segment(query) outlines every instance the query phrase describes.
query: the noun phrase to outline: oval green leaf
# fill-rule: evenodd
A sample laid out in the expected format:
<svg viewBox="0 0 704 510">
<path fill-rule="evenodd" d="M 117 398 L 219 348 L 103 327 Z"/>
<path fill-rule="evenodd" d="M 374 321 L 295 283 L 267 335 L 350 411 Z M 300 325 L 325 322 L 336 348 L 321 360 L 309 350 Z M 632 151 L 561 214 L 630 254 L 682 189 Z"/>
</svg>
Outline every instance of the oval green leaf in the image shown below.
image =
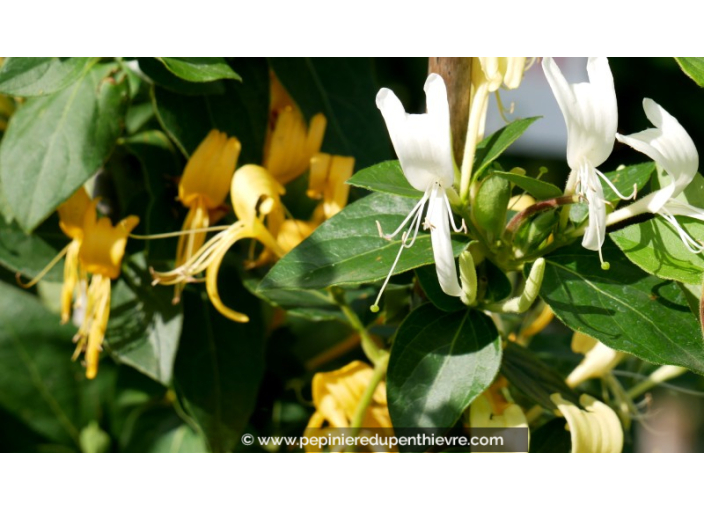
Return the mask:
<svg viewBox="0 0 704 510">
<path fill-rule="evenodd" d="M 7 95 L 28 97 L 52 94 L 67 87 L 80 78 L 99 59 L 86 57 L 9 57 L 0 68 L 0 92 Z"/>
<path fill-rule="evenodd" d="M 273 289 L 320 289 L 334 285 L 367 283 L 383 279 L 389 273 L 401 245 L 401 234 L 391 241 L 379 237 L 376 221 L 380 223 L 384 232 L 389 233 L 394 231 L 416 204 L 417 200 L 378 193 L 374 193 L 351 204 L 317 228 L 314 233 L 281 259 L 271 270 L 260 284 L 257 292 L 264 293 Z M 414 268 L 433 263 L 434 259 L 429 233 L 420 230 L 413 247 L 403 251 L 393 274 L 399 274 Z M 458 255 L 466 245 L 467 238 L 458 238 L 452 241 L 454 253 Z"/>
<path fill-rule="evenodd" d="M 231 79 L 242 81 L 241 77 L 234 71 L 222 57 L 162 57 L 158 59 L 164 64 L 167 69 L 180 78 L 188 81 L 197 82 L 209 82 L 221 79 Z"/>
<path fill-rule="evenodd" d="M 686 298 L 677 283 L 665 281 L 650 275 L 633 265 L 613 243 L 607 241 L 603 247 L 603 256 L 612 266 L 607 272 L 601 269 L 598 255 L 583 249 L 578 243 L 555 252 L 548 257 L 540 296 L 550 305 L 556 316 L 572 329 L 588 334 L 616 350 L 627 352 L 654 364 L 683 366 L 699 374 L 704 374 L 704 343 L 699 325 L 690 310 Z"/>
<path fill-rule="evenodd" d="M 119 66 L 108 64 L 95 66 L 72 86 L 54 94 L 30 99 L 13 115 L 0 147 L 0 191 L 19 225 L 26 231 L 31 231 L 47 217 L 93 174 L 97 171 L 110 154 L 123 127 L 128 98 L 128 88 L 124 75 L 116 75 Z"/>
<path fill-rule="evenodd" d="M 394 427 L 426 427 L 444 430 L 453 426 L 472 401 L 492 383 L 501 365 L 501 346 L 498 331 L 489 317 L 475 310 L 470 309 L 453 313 L 441 312 L 431 304 L 425 304 L 411 312 L 401 325 L 395 338 L 390 357 L 387 378 L 387 396 L 390 413 Z"/>
</svg>

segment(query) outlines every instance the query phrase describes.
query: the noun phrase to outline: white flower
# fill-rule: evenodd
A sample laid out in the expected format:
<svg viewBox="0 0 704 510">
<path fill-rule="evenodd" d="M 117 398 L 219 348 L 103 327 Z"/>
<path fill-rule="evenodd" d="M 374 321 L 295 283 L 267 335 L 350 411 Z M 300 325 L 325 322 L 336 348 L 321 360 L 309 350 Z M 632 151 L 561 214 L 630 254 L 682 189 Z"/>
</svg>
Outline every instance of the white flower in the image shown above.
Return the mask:
<svg viewBox="0 0 704 510">
<path fill-rule="evenodd" d="M 565 119 L 568 134 L 567 159 L 571 172 L 566 189 L 566 193 L 577 192 L 587 200 L 589 209 L 589 221 L 582 244 L 585 248 L 599 252 L 601 259 L 601 247 L 605 239 L 606 225 L 606 204 L 600 179 L 604 180 L 623 199 L 632 198 L 622 196 L 609 180 L 597 169 L 611 154 L 615 140 L 618 119 L 616 98 L 613 79 L 607 59 L 603 57 L 589 57 L 587 68 L 590 82 L 569 84 L 551 57 L 544 57 L 543 62 L 543 69 Z"/>
<path fill-rule="evenodd" d="M 647 211 L 658 214 L 672 224 L 689 250 L 695 253 L 704 252 L 704 245 L 691 237 L 679 224 L 675 217 L 676 215 L 687 216 L 704 221 L 704 210 L 692 206 L 677 199 L 694 178 L 698 169 L 698 154 L 692 139 L 676 119 L 650 98 L 644 98 L 643 107 L 647 117 L 655 127 L 626 136 L 616 134 L 618 140 L 645 154 L 655 161 L 669 176 L 672 180 L 664 187 L 628 207 L 636 214 Z"/>
<path fill-rule="evenodd" d="M 459 229 L 455 226 L 447 193 L 454 181 L 454 164 L 451 139 L 449 106 L 446 88 L 442 77 L 432 73 L 427 79 L 424 88 L 426 94 L 427 114 L 407 114 L 399 99 L 390 89 L 382 88 L 377 95 L 376 103 L 384 118 L 394 147 L 405 177 L 414 188 L 423 192 L 423 196 L 394 233 L 387 235 L 379 234 L 388 239 L 394 238 L 410 221 L 410 228 L 402 233 L 401 248 L 380 292 L 380 297 L 393 272 L 404 248 L 411 248 L 422 223 L 424 230 L 430 229 L 438 280 L 443 291 L 452 296 L 460 296 L 462 291 L 457 274 L 449 229 L 450 222 L 456 232 L 467 228 L 463 224 Z M 423 221 L 423 214 L 427 203 L 428 207 Z M 373 309 L 378 309 L 378 297 Z"/>
</svg>

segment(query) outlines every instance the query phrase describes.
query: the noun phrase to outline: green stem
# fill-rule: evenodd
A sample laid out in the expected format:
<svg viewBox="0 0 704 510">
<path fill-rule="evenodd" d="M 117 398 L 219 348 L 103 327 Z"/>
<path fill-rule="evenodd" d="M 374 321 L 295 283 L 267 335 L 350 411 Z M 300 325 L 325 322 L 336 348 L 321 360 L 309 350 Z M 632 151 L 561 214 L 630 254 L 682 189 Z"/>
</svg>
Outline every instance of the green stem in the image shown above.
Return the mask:
<svg viewBox="0 0 704 510">
<path fill-rule="evenodd" d="M 382 352 L 381 356 L 375 364 L 375 366 L 372 377 L 355 409 L 351 424 L 351 429 L 350 433 L 354 437 L 358 434 L 363 423 L 367 410 L 372 402 L 374 394 L 379 384 L 385 376 L 387 371 L 389 356 L 387 352 Z M 350 446 L 347 451 L 352 451 Z"/>
<path fill-rule="evenodd" d="M 627 396 L 632 399 L 636 398 L 656 386 L 666 381 L 679 376 L 687 372 L 687 368 L 665 365 L 654 371 L 649 377 L 627 391 Z"/>
<path fill-rule="evenodd" d="M 369 333 L 367 329 L 353 309 L 345 302 L 344 293 L 339 289 L 330 289 L 333 298 L 347 319 L 349 324 L 357 331 L 360 336 L 362 349 L 369 360 L 376 366 L 379 360 L 386 353 L 376 343 Z"/>
</svg>

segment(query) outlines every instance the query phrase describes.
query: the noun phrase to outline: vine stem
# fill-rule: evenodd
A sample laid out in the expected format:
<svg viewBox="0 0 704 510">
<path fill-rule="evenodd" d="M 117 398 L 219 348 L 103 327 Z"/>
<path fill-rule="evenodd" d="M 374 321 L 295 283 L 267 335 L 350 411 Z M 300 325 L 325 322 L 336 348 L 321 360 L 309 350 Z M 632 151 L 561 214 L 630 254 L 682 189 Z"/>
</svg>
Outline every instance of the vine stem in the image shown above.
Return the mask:
<svg viewBox="0 0 704 510">
<path fill-rule="evenodd" d="M 354 438 L 358 434 L 363 423 L 366 412 L 372 402 L 374 394 L 378 386 L 386 374 L 388 365 L 389 354 L 383 351 L 375 364 L 371 379 L 357 405 L 350 425 L 351 429 L 350 433 Z M 346 451 L 351 452 L 352 445 L 350 445 Z"/>
<path fill-rule="evenodd" d="M 382 349 L 379 348 L 369 333 L 367 329 L 362 323 L 357 314 L 352 310 L 350 306 L 338 299 L 337 301 L 338 305 L 350 324 L 360 335 L 362 348 L 368 359 L 376 366 L 385 353 Z"/>
</svg>

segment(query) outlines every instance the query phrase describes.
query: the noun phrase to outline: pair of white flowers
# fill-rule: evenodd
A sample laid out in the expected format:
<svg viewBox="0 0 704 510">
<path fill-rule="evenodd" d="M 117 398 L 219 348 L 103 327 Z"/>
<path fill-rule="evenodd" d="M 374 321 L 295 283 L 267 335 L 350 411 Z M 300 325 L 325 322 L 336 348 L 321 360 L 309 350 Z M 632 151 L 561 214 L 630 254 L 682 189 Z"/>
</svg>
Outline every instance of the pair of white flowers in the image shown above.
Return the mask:
<svg viewBox="0 0 704 510">
<path fill-rule="evenodd" d="M 643 104 L 646 115 L 655 127 L 627 136 L 616 134 L 618 117 L 613 77 L 606 58 L 590 57 L 587 67 L 590 82 L 571 84 L 567 82 L 552 58 L 543 59 L 543 69 L 563 114 L 568 131 L 567 160 L 571 171 L 565 193 L 578 193 L 587 201 L 589 209 L 589 217 L 582 244 L 588 249 L 601 252 L 607 225 L 646 212 L 660 215 L 673 225 L 689 250 L 701 252 L 704 247 L 684 230 L 675 219 L 676 214 L 704 220 L 704 211 L 681 201 L 677 197 L 697 174 L 698 155 L 692 140 L 676 119 L 651 99 L 645 99 Z M 380 89 L 376 101 L 384 118 L 404 175 L 413 187 L 422 192 L 423 196 L 395 232 L 384 237 L 392 239 L 410 222 L 409 229 L 403 232 L 400 250 L 382 289 L 387 285 L 404 248 L 412 247 L 421 226 L 430 231 L 439 284 L 446 294 L 459 297 L 462 293 L 454 260 L 449 227 L 459 231 L 454 222 L 448 194 L 453 192 L 455 169 L 452 148 L 449 105 L 444 81 L 438 74 L 430 74 L 425 83 L 427 114 L 407 114 L 397 96 L 389 89 Z M 607 217 L 602 181 L 609 185 L 623 200 L 633 197 L 623 197 L 598 168 L 611 154 L 616 139 L 649 156 L 669 174 L 671 182 L 657 191 Z M 609 267 L 602 259 L 602 267 Z M 422 218 L 427 204 L 427 214 Z"/>
<path fill-rule="evenodd" d="M 704 210 L 693 207 L 677 198 L 695 177 L 698 167 L 698 154 L 692 140 L 676 119 L 651 99 L 645 97 L 643 105 L 646 116 L 655 127 L 626 136 L 616 133 L 618 117 L 613 77 L 607 59 L 603 57 L 590 57 L 587 67 L 590 82 L 571 84 L 567 82 L 552 58 L 543 59 L 543 69 L 564 116 L 568 134 L 567 159 L 571 172 L 565 193 L 577 192 L 585 198 L 589 207 L 589 219 L 582 243 L 585 248 L 601 252 L 607 225 L 647 212 L 659 215 L 672 224 L 689 250 L 698 253 L 704 250 L 704 246 L 689 235 L 679 224 L 675 216 L 688 216 L 704 221 Z M 607 217 L 601 181 L 608 183 L 621 198 L 626 199 L 598 169 L 611 153 L 616 139 L 651 157 L 672 179 L 666 186 Z"/>
</svg>

